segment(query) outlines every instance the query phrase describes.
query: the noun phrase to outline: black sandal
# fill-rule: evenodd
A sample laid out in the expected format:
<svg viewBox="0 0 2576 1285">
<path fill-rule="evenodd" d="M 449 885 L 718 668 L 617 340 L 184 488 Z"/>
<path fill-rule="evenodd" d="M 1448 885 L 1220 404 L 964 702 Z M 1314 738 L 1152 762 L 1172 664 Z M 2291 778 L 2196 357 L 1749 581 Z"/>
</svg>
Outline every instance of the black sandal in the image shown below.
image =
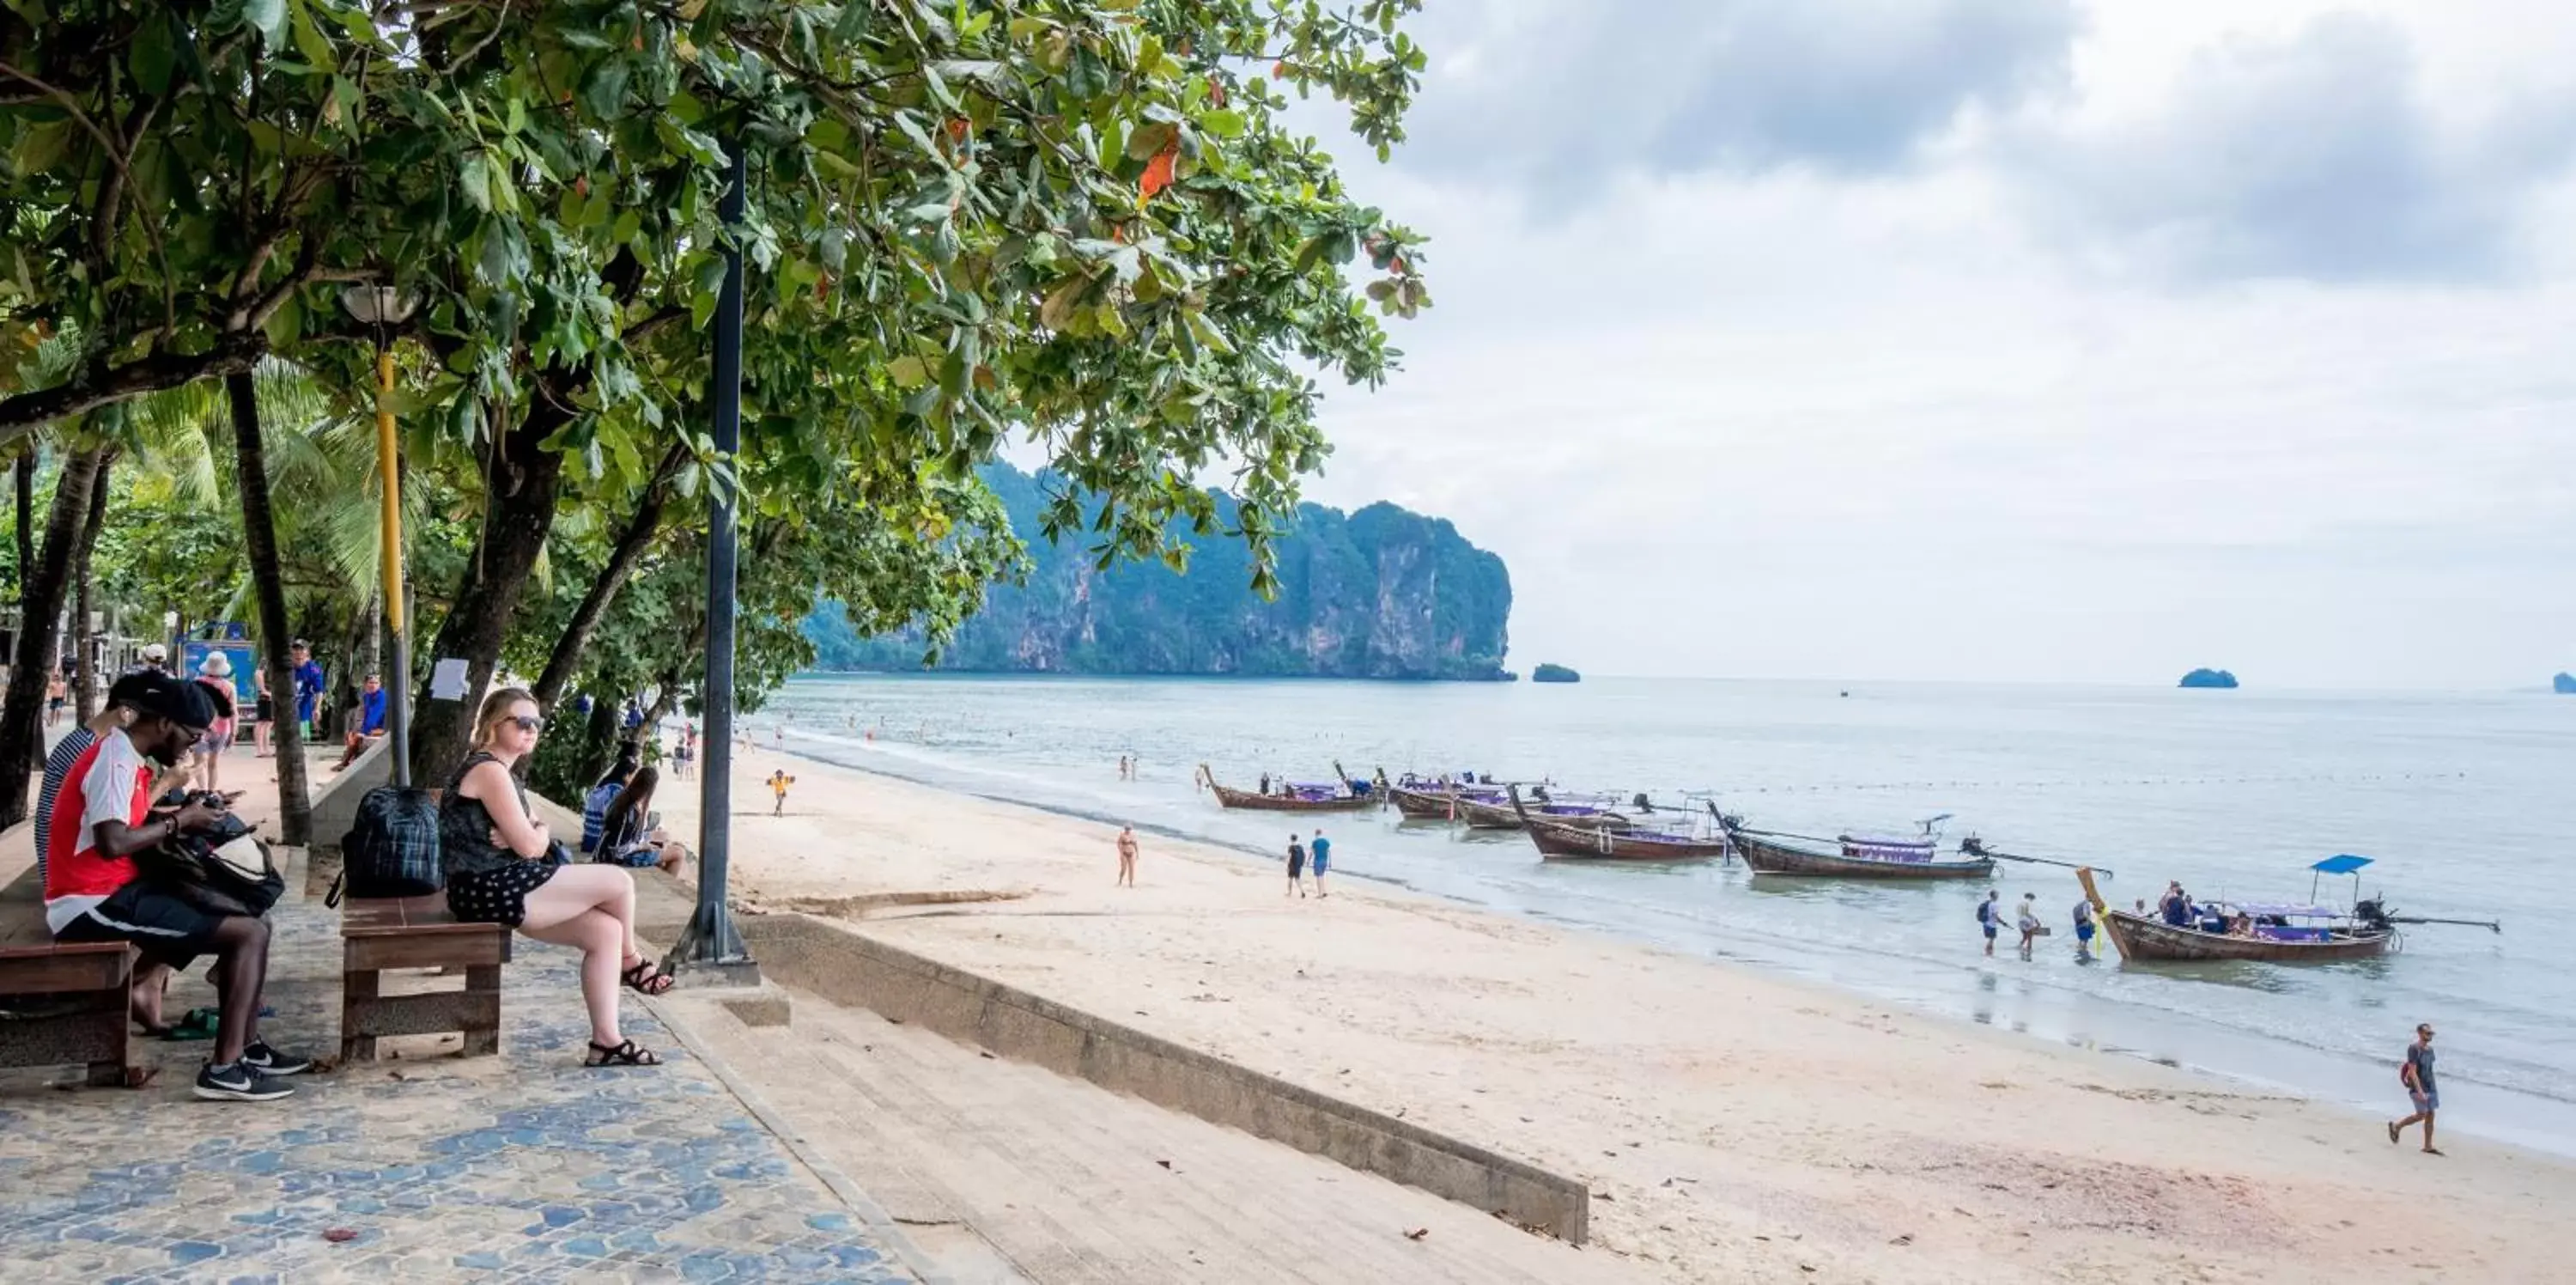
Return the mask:
<svg viewBox="0 0 2576 1285">
<path fill-rule="evenodd" d="M 588 1068 L 600 1068 L 620 1066 L 657 1066 L 663 1063 L 651 1050 L 641 1048 L 630 1037 L 617 1046 L 607 1046 L 594 1041 L 587 1043 L 590 1051 L 583 1065 Z"/>
<path fill-rule="evenodd" d="M 621 973 L 621 980 L 626 987 L 648 996 L 659 996 L 668 992 L 674 984 L 674 978 L 667 972 L 657 970 L 652 960 L 646 958 Z"/>
</svg>

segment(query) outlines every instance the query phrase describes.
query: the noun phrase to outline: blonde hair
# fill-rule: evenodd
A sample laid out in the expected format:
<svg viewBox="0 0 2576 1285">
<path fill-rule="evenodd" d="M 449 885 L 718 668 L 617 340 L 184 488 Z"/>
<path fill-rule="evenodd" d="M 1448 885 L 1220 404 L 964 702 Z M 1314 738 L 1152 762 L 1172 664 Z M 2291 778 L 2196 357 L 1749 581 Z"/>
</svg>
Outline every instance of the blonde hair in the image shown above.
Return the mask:
<svg viewBox="0 0 2576 1285">
<path fill-rule="evenodd" d="M 522 688 L 510 687 L 495 690 L 489 694 L 481 705 L 475 725 L 474 746 L 478 749 L 485 749 L 494 743 L 496 726 L 507 718 L 512 707 L 521 702 L 540 705 L 533 694 Z"/>
</svg>

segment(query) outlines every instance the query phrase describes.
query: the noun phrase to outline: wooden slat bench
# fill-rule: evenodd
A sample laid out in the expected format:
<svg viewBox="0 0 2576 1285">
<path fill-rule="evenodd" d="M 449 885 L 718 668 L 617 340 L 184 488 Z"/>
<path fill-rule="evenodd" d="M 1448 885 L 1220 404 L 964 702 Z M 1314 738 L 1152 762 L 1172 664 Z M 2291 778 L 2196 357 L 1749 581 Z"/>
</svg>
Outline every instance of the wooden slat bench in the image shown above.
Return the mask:
<svg viewBox="0 0 2576 1285">
<path fill-rule="evenodd" d="M 443 893 L 396 899 L 347 899 L 341 907 L 344 950 L 342 1032 L 342 1061 L 373 1060 L 379 1037 L 457 1032 L 463 1035 L 463 1056 L 489 1055 L 499 1052 L 501 967 L 511 959 L 511 932 L 502 925 L 460 922 L 448 911 Z M 441 967 L 463 969 L 465 987 L 391 996 L 382 992 L 381 979 L 384 970 Z"/>
<path fill-rule="evenodd" d="M 129 1067 L 128 1013 L 131 978 L 138 952 L 124 943 L 55 943 L 45 922 L 42 904 L 14 889 L 0 897 L 0 1067 L 36 1067 L 86 1064 L 88 1083 L 98 1087 L 141 1083 L 142 1075 Z"/>
</svg>

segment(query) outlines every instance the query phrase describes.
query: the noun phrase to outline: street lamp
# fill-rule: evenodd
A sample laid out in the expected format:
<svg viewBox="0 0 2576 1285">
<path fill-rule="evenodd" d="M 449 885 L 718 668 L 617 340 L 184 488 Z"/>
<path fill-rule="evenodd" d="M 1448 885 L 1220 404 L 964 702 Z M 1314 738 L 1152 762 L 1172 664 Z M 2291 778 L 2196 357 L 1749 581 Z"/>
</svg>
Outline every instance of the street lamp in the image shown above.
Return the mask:
<svg viewBox="0 0 2576 1285">
<path fill-rule="evenodd" d="M 408 711 L 410 674 L 406 629 L 400 498 L 400 456 L 392 403 L 395 370 L 390 344 L 390 329 L 409 319 L 418 304 L 415 298 L 389 285 L 358 285 L 342 291 L 341 305 L 361 324 L 374 329 L 377 372 L 376 406 L 381 487 L 381 576 L 391 658 L 392 681 L 385 685 L 392 782 L 397 788 L 410 785 Z"/>
</svg>

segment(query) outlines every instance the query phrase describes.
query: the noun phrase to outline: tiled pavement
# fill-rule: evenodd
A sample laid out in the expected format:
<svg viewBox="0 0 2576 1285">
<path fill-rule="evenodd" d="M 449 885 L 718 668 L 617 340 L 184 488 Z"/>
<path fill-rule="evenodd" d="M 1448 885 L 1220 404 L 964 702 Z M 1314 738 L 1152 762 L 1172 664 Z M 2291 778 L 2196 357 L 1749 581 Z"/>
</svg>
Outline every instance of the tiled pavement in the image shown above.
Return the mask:
<svg viewBox="0 0 2576 1285">
<path fill-rule="evenodd" d="M 461 1060 L 408 1040 L 411 1055 L 298 1078 L 298 1095 L 274 1104 L 203 1103 L 188 1092 L 207 1045 L 140 1040 L 142 1057 L 163 1069 L 146 1089 L 55 1089 L 79 1071 L 0 1071 L 0 1254 L 8 1281 L 440 1279 L 892 1282 L 916 1279 L 878 1234 L 789 1153 L 630 993 L 625 1008 L 627 1033 L 665 1058 L 662 1068 L 591 1070 L 578 1065 L 586 1036 L 572 952 L 520 939 L 506 972 L 502 1056 Z M 336 913 L 292 897 L 272 914 L 278 931 L 263 1034 L 280 1047 L 317 1056 L 336 1051 L 339 950 Z M 172 985 L 169 1014 L 214 1001 L 201 975 Z"/>
</svg>

